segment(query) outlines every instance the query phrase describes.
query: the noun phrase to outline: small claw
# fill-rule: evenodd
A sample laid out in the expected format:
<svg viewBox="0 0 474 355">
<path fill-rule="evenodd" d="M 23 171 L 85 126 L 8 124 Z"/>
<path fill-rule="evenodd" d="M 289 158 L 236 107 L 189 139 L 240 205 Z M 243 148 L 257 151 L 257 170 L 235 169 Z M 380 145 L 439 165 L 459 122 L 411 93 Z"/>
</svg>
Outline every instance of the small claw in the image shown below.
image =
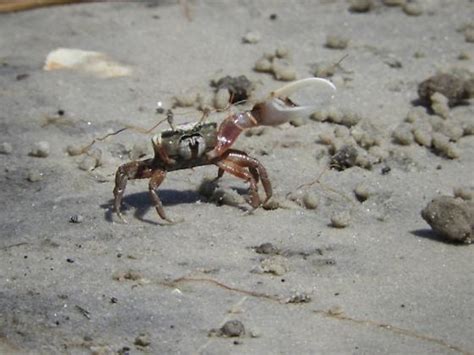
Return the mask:
<svg viewBox="0 0 474 355">
<path fill-rule="evenodd" d="M 279 125 L 301 116 L 305 116 L 315 112 L 318 106 L 323 102 L 333 98 L 336 90 L 334 84 L 328 80 L 321 78 L 307 78 L 300 80 L 294 81 L 271 93 L 271 98 L 256 106 L 252 112 L 256 118 L 259 125 L 263 125 L 274 126 Z M 289 97 L 301 90 L 309 87 L 317 92 L 318 98 L 311 99 L 314 103 L 303 105 L 299 105 L 293 102 Z"/>
</svg>

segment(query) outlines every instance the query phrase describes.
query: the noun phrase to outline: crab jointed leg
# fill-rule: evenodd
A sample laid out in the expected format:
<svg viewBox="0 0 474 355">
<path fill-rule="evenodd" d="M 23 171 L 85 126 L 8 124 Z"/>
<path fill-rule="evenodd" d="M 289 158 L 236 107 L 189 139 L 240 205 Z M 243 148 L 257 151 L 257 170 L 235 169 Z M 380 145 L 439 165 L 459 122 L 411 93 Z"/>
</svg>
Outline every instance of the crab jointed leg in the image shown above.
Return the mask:
<svg viewBox="0 0 474 355">
<path fill-rule="evenodd" d="M 227 151 L 224 155 L 222 160 L 215 163 L 219 168 L 218 176 L 222 176 L 223 171 L 227 172 L 250 183 L 250 198 L 249 203 L 254 209 L 259 207 L 262 204 L 259 197 L 257 184 L 260 180 L 265 191 L 266 197 L 263 203 L 264 204 L 272 197 L 272 187 L 265 168 L 263 166 L 258 160 L 249 156 L 245 153 L 241 151 L 232 149 Z"/>
<path fill-rule="evenodd" d="M 249 111 L 234 114 L 226 118 L 219 127 L 217 145 L 213 150 L 207 153 L 208 159 L 214 159 L 221 156 L 234 142 L 243 130 L 249 128 L 263 125 L 270 126 L 274 126 L 279 125 L 301 116 L 308 115 L 316 111 L 318 104 L 311 104 L 300 106 L 292 102 L 289 98 L 289 96 L 305 88 L 309 87 L 323 93 L 323 96 L 330 98 L 334 95 L 336 88 L 330 81 L 320 78 L 307 78 L 290 83 L 271 93 L 269 98 L 262 102 L 258 103 Z"/>
<path fill-rule="evenodd" d="M 167 221 L 170 223 L 174 223 L 174 221 L 167 217 L 163 207 L 160 199 L 157 194 L 156 190 L 166 177 L 166 171 L 162 170 L 156 170 L 151 177 L 149 181 L 149 192 L 153 202 L 156 210 L 158 214 L 162 219 Z"/>
<path fill-rule="evenodd" d="M 152 159 L 148 159 L 143 161 L 134 161 L 123 165 L 119 167 L 116 173 L 115 178 L 115 187 L 113 191 L 114 197 L 114 207 L 115 211 L 121 220 L 126 223 L 126 221 L 122 214 L 120 209 L 121 203 L 126 187 L 127 183 L 129 179 L 138 179 L 151 178 L 153 170 L 152 167 Z"/>
</svg>

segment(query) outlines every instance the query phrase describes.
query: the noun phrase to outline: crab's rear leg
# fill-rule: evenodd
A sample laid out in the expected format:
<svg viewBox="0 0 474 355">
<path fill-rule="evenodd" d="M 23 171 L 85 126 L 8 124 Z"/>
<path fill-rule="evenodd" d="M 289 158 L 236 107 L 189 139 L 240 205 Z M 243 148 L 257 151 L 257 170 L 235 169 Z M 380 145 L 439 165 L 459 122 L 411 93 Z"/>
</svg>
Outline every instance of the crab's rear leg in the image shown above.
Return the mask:
<svg viewBox="0 0 474 355">
<path fill-rule="evenodd" d="M 134 161 L 120 166 L 117 170 L 115 177 L 115 186 L 113 191 L 114 197 L 114 207 L 115 211 L 118 216 L 123 222 L 127 223 L 120 210 L 122 200 L 126 187 L 127 183 L 129 179 L 140 179 L 147 178 L 151 177 L 152 173 L 152 159 L 148 159 L 141 161 Z"/>
<path fill-rule="evenodd" d="M 223 159 L 215 163 L 219 168 L 219 175 L 225 171 L 250 183 L 250 198 L 249 203 L 254 209 L 258 208 L 261 204 L 260 198 L 258 192 L 257 184 L 260 178 L 266 195 L 266 197 L 263 203 L 264 204 L 272 197 L 272 187 L 265 168 L 258 160 L 249 156 L 245 153 L 241 151 L 231 149 L 227 151 L 223 157 Z"/>
</svg>

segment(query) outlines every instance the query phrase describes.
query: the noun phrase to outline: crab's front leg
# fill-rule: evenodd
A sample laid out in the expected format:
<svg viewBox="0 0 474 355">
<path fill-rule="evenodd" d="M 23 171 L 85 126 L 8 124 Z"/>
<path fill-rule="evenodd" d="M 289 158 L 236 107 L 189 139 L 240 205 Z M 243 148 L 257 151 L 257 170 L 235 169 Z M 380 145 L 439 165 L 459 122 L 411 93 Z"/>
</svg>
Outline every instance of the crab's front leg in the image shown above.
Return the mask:
<svg viewBox="0 0 474 355">
<path fill-rule="evenodd" d="M 114 197 L 114 207 L 115 211 L 118 216 L 123 222 L 127 223 L 120 210 L 122 200 L 126 187 L 128 180 L 133 179 L 137 179 L 150 178 L 153 172 L 153 168 L 152 163 L 153 159 L 149 159 L 141 161 L 134 161 L 120 166 L 117 170 L 115 177 L 115 186 L 113 191 Z"/>
<path fill-rule="evenodd" d="M 324 95 L 324 97 L 332 97 L 336 89 L 334 85 L 330 81 L 320 78 L 307 78 L 290 83 L 271 93 L 269 98 L 263 101 L 258 103 L 249 111 L 234 114 L 226 118 L 221 124 L 218 129 L 217 142 L 215 148 L 207 153 L 207 157 L 211 160 L 221 156 L 226 150 L 230 148 L 243 130 L 249 128 L 263 125 L 270 126 L 276 126 L 290 121 L 295 118 L 311 114 L 317 109 L 318 105 L 316 101 L 321 101 L 319 97 L 314 103 L 301 106 L 296 104 L 289 99 L 291 95 L 304 88 L 311 87 Z"/>
</svg>

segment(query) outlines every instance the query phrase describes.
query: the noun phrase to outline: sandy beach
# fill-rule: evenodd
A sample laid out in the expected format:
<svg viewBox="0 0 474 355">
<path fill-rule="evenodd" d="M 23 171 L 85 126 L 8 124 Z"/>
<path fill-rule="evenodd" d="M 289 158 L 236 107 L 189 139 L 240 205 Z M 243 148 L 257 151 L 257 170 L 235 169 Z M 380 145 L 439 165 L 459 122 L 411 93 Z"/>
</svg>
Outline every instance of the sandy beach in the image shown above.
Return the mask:
<svg viewBox="0 0 474 355">
<path fill-rule="evenodd" d="M 0 14 L 0 201 L 0 354 L 474 354 L 474 292 L 474 221 L 474 42 L 474 2 L 469 0 L 365 1 L 205 1 L 102 2 L 64 5 Z M 121 208 L 127 225 L 113 211 L 115 172 L 123 163 L 153 157 L 151 137 L 170 127 L 165 121 L 148 134 L 129 128 L 86 147 L 93 140 L 127 127 L 150 128 L 165 119 L 167 109 L 173 110 L 175 125 L 199 121 L 208 110 L 207 121 L 219 124 L 229 115 L 248 110 L 291 81 L 317 76 L 327 78 L 338 88 L 332 100 L 317 92 L 310 93 L 308 104 L 315 104 L 315 113 L 275 127 L 257 127 L 243 132 L 233 146 L 260 161 L 267 171 L 274 193 L 268 204 L 253 211 L 247 201 L 249 184 L 227 173 L 213 185 L 218 167 L 211 165 L 169 172 L 157 191 L 167 215 L 180 223 L 171 224 L 158 217 L 148 192 L 148 179 L 128 181 Z M 229 87 L 216 84 L 224 77 L 248 79 L 243 103 L 227 104 L 236 96 Z M 424 219 L 452 212 L 444 226 L 457 228 L 449 237 L 433 230 Z M 440 210 L 421 213 L 431 200 L 450 195 Z M 449 89 L 440 88 L 438 73 L 448 73 Z M 266 195 L 258 183 L 261 200 Z"/>
</svg>

